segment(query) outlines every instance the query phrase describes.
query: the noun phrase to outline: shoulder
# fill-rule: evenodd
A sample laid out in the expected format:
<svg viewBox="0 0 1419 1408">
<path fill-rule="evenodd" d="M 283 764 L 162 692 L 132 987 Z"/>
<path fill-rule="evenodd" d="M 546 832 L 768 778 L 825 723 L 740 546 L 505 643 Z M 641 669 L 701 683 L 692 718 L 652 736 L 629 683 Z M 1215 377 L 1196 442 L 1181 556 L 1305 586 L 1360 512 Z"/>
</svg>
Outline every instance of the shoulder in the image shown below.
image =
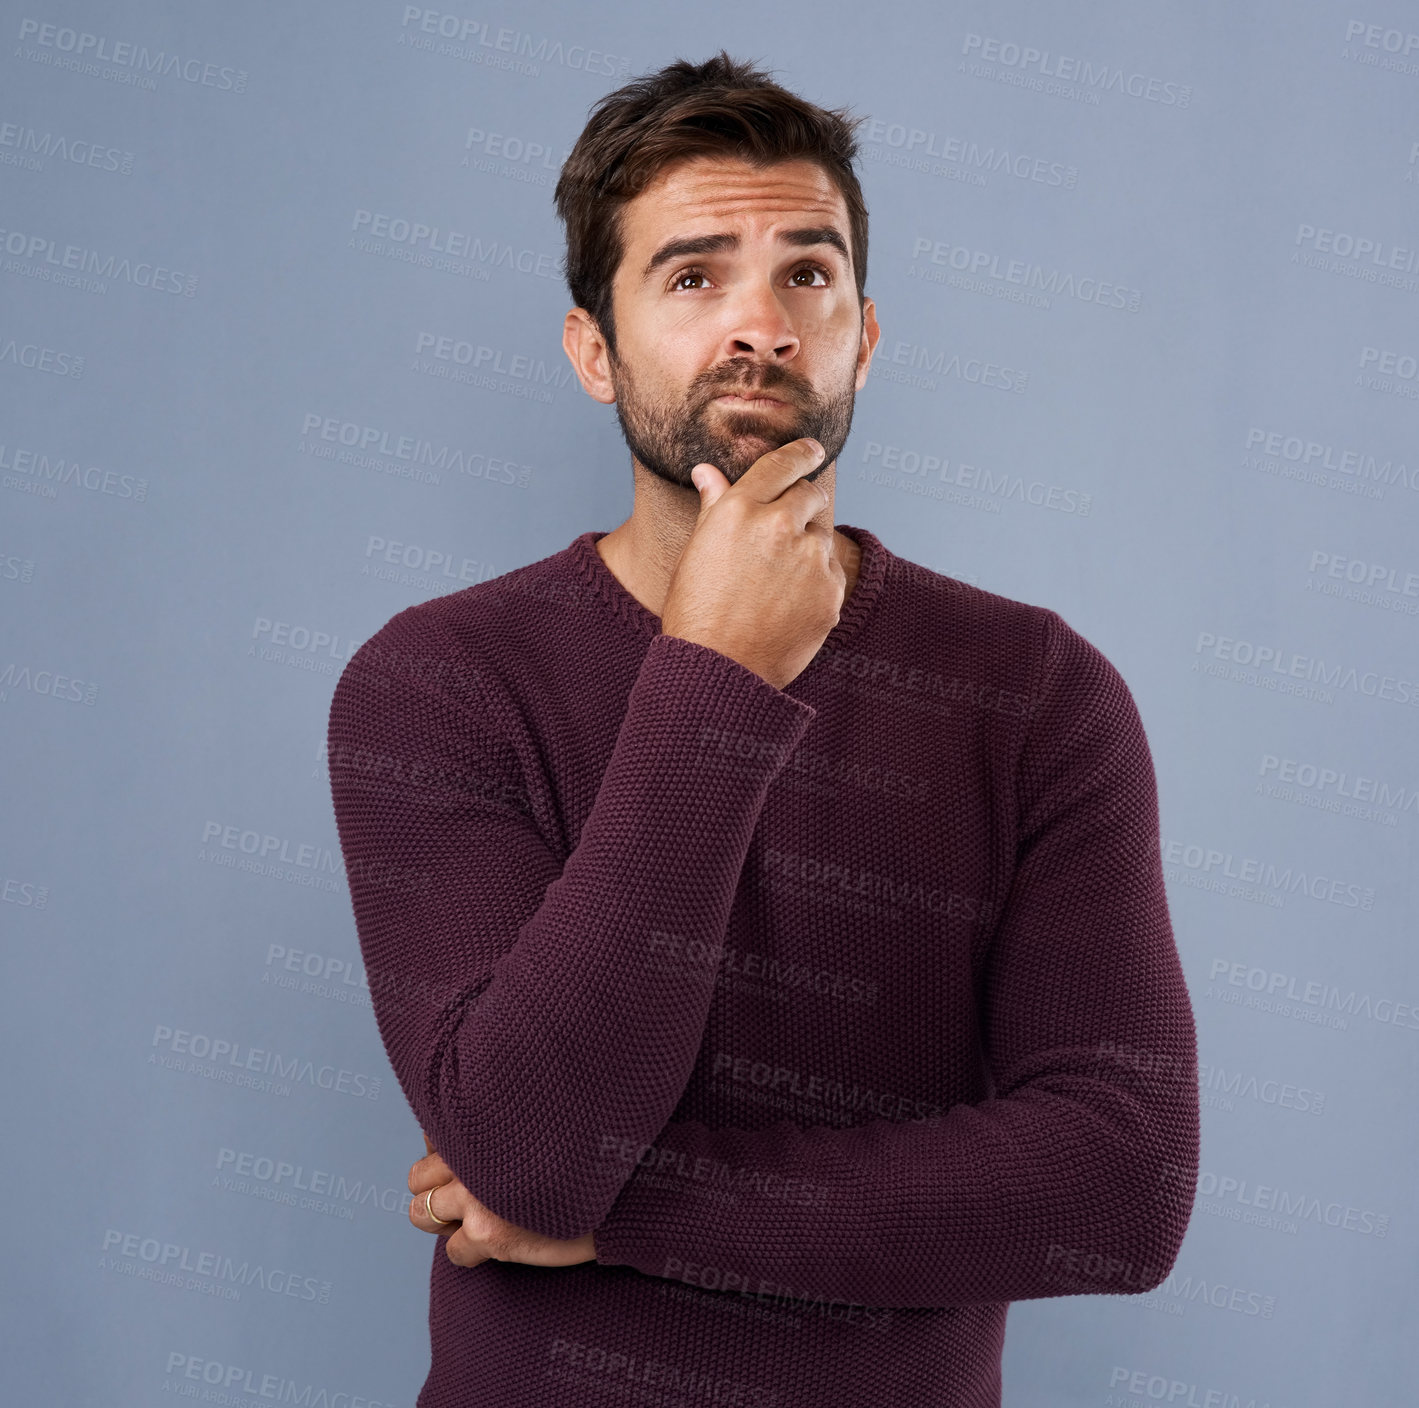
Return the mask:
<svg viewBox="0 0 1419 1408">
<path fill-rule="evenodd" d="M 482 710 L 487 671 L 494 662 L 521 656 L 549 637 L 549 624 L 577 602 L 582 589 L 567 548 L 546 557 L 453 592 L 406 607 L 388 618 L 352 655 L 338 688 L 346 685 L 345 677 L 396 676 Z"/>
<path fill-rule="evenodd" d="M 1072 630 L 1053 609 L 992 591 L 894 554 L 887 569 L 890 594 L 913 636 L 931 644 L 941 660 L 982 681 L 992 681 L 1032 696 L 1037 692 L 1048 656 L 1056 648 L 1058 632 Z"/>
<path fill-rule="evenodd" d="M 1142 729 L 1133 695 L 1118 668 L 1088 634 L 1056 608 L 994 592 L 895 555 L 889 565 L 889 578 L 905 629 L 930 644 L 937 665 L 972 689 L 992 689 L 996 709 L 1015 715 L 1012 748 L 1027 769 L 1045 757 L 1086 752 L 1098 758 L 1117 746 L 1142 743 Z"/>
<path fill-rule="evenodd" d="M 481 659 L 452 634 L 432 602 L 424 602 L 397 611 L 352 654 L 334 688 L 327 719 L 326 762 L 338 817 L 351 817 L 370 803 L 396 808 L 418 806 L 445 812 L 479 802 L 526 814 L 534 808 L 517 753 L 499 719 L 489 709 Z"/>
</svg>

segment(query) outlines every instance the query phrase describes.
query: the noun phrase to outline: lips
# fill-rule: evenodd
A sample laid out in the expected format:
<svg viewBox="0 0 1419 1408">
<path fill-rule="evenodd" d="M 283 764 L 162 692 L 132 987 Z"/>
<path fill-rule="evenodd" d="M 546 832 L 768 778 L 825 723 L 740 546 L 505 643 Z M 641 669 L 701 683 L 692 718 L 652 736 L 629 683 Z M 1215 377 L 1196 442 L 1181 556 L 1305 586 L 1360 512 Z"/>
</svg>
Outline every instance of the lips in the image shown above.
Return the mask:
<svg viewBox="0 0 1419 1408">
<path fill-rule="evenodd" d="M 726 392 L 721 394 L 715 399 L 720 400 L 736 401 L 746 404 L 760 404 L 770 406 L 785 406 L 789 404 L 781 398 L 754 393 Z"/>
</svg>

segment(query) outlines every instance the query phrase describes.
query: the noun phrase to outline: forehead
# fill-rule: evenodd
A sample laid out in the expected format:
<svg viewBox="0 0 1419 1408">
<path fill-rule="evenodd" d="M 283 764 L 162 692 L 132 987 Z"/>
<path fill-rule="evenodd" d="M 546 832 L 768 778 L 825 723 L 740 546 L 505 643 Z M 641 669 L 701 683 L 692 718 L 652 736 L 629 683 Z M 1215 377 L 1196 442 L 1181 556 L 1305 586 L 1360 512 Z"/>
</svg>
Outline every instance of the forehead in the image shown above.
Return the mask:
<svg viewBox="0 0 1419 1408">
<path fill-rule="evenodd" d="M 738 158 L 698 156 L 668 166 L 623 208 L 622 229 L 628 252 L 639 245 L 653 243 L 669 235 L 737 230 L 747 235 L 772 233 L 776 227 L 833 224 L 850 240 L 845 199 L 826 170 L 816 162 L 798 159 L 757 167 Z"/>
</svg>

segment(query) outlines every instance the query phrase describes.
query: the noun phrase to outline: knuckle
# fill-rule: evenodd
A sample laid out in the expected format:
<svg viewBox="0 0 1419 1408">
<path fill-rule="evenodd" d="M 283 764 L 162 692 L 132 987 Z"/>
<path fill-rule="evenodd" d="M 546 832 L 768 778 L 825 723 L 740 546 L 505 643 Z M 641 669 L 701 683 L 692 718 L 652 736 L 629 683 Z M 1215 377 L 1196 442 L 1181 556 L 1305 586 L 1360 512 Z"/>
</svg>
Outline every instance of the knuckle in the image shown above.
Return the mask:
<svg viewBox="0 0 1419 1408">
<path fill-rule="evenodd" d="M 780 501 L 776 501 L 767 521 L 765 550 L 779 556 L 792 548 L 798 531 L 791 508 Z"/>
</svg>

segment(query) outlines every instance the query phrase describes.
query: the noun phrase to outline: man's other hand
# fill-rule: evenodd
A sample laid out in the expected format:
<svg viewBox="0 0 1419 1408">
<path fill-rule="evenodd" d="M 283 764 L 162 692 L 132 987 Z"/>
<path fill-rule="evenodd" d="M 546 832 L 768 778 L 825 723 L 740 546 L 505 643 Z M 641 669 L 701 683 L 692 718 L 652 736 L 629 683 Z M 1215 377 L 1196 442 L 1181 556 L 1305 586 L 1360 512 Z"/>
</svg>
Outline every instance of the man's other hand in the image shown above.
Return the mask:
<svg viewBox="0 0 1419 1408">
<path fill-rule="evenodd" d="M 457 1266 L 474 1267 L 489 1259 L 551 1267 L 568 1266 L 596 1259 L 592 1233 L 573 1240 L 559 1240 L 536 1233 L 502 1219 L 478 1201 L 456 1177 L 425 1134 L 426 1156 L 412 1165 L 407 1183 L 413 1196 L 409 1211 L 410 1222 L 422 1231 L 447 1236 L 446 1254 Z M 452 1226 L 443 1226 L 426 1216 L 426 1196 L 432 1188 L 433 1214 Z"/>
</svg>

